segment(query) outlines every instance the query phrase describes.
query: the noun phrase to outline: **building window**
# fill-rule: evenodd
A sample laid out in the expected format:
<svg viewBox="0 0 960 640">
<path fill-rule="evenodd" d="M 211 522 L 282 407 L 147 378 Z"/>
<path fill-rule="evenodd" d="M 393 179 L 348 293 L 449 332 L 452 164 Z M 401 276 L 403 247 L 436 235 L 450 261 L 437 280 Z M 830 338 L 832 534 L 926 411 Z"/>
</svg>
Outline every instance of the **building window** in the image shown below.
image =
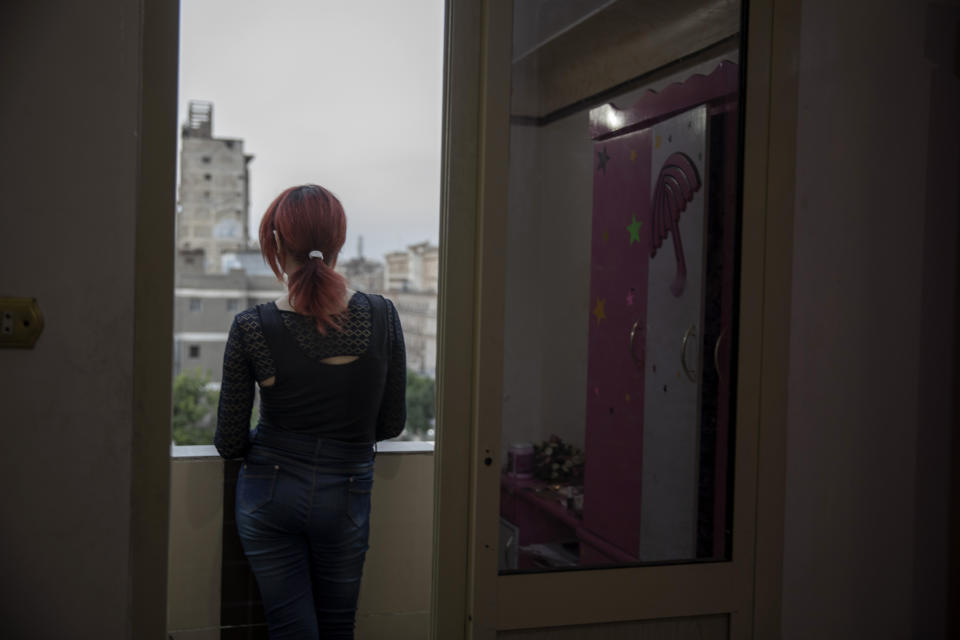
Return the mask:
<svg viewBox="0 0 960 640">
<path fill-rule="evenodd" d="M 191 298 L 189 304 L 189 308 L 191 312 L 198 312 L 202 310 L 202 300 L 199 298 Z"/>
<path fill-rule="evenodd" d="M 212 175 L 210 173 L 206 173 L 204 176 L 204 178 L 206 181 L 210 181 L 212 179 Z"/>
<path fill-rule="evenodd" d="M 200 345 L 189 345 L 189 357 L 193 359 L 199 358 L 200 354 Z"/>
<path fill-rule="evenodd" d="M 211 157 L 209 156 L 203 156 L 202 158 L 202 162 L 205 164 L 209 164 L 211 161 Z"/>
<path fill-rule="evenodd" d="M 227 312 L 236 312 L 239 307 L 239 299 L 227 299 Z"/>
</svg>

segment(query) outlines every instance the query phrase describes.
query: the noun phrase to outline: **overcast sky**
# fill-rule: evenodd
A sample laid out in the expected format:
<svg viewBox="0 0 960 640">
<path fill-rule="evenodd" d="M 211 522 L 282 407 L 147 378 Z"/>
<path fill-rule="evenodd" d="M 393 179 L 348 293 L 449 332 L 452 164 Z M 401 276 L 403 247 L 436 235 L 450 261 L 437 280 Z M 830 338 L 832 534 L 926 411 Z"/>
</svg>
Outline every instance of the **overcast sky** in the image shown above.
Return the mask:
<svg viewBox="0 0 960 640">
<path fill-rule="evenodd" d="M 214 102 L 214 137 L 243 138 L 246 153 L 256 156 L 250 165 L 251 234 L 254 238 L 261 216 L 272 199 L 287 186 L 308 182 L 322 184 L 342 200 L 348 217 L 348 234 L 342 257 L 356 256 L 358 234 L 364 237 L 364 256 L 381 260 L 383 253 L 425 240 L 438 241 L 439 212 L 443 0 L 181 0 L 179 123 L 183 124 L 190 99 Z"/>
</svg>

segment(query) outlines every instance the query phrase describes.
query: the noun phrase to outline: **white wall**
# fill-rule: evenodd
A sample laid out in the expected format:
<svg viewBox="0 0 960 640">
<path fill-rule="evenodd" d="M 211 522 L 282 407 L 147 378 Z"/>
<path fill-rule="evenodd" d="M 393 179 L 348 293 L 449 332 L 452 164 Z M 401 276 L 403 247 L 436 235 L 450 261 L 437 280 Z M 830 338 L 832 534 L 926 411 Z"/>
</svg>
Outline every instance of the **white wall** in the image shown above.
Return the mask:
<svg viewBox="0 0 960 640">
<path fill-rule="evenodd" d="M 944 638 L 949 457 L 956 308 L 958 182 L 960 150 L 958 130 L 957 18 L 928 20 L 929 5 L 904 1 L 872 4 L 868 13 L 861 3 L 803 0 L 802 7 L 795 225 L 790 353 L 782 628 L 785 639 Z M 928 59 L 931 39 L 946 39 L 939 61 Z"/>
</svg>

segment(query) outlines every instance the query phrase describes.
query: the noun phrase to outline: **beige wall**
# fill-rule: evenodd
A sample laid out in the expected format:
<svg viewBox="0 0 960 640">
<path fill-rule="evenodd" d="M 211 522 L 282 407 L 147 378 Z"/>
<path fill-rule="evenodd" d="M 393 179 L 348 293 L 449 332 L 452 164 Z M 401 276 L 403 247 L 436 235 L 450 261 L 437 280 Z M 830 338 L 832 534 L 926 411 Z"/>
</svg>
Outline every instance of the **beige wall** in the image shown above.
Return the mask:
<svg viewBox="0 0 960 640">
<path fill-rule="evenodd" d="M 421 640 L 426 637 L 429 616 L 431 547 L 433 515 L 433 456 L 431 452 L 418 453 L 382 453 L 377 457 L 371 521 L 371 541 L 364 572 L 358 615 L 357 639 Z M 217 457 L 176 458 L 172 466 L 168 629 L 176 639 L 198 640 L 218 628 L 220 616 L 220 579 L 221 563 L 223 462 Z"/>
<path fill-rule="evenodd" d="M 804 0 L 802 7 L 793 275 L 782 624 L 783 638 L 945 638 L 949 451 L 955 371 L 958 183 L 960 151 L 957 51 L 958 11 L 940 2 L 940 14 L 933 12 L 934 3 L 894 2 L 873 4 L 866 20 L 862 5 L 824 0 Z"/>
<path fill-rule="evenodd" d="M 171 493 L 167 627 L 177 637 L 193 638 L 193 634 L 185 635 L 185 630 L 204 630 L 208 633 L 219 627 L 221 599 L 222 538 L 223 524 L 223 461 L 220 457 L 178 458 L 171 460 Z"/>
<path fill-rule="evenodd" d="M 168 331 L 172 275 L 159 260 L 151 273 L 136 270 L 137 261 L 153 257 L 142 236 L 157 220 L 157 208 L 172 214 L 175 147 L 175 93 L 149 92 L 140 80 L 162 78 L 175 88 L 176 48 L 176 4 L 129 0 L 82 2 L 4 2 L 0 27 L 0 295 L 36 297 L 45 317 L 45 330 L 34 349 L 0 351 L 0 388 L 4 445 L 0 460 L 0 484 L 6 488 L 0 514 L 0 614 L 4 638 L 160 638 L 163 630 L 167 502 L 168 388 L 155 380 L 169 380 L 169 347 L 160 341 L 154 346 L 166 355 L 153 365 L 155 353 L 144 341 Z M 155 248 L 172 239 L 172 218 L 152 235 Z M 144 50 L 160 34 L 169 40 L 166 51 Z M 152 328 L 138 323 L 140 313 L 153 316 Z M 160 283 L 148 300 L 143 283 Z M 145 206 L 156 179 L 164 185 Z"/>
</svg>

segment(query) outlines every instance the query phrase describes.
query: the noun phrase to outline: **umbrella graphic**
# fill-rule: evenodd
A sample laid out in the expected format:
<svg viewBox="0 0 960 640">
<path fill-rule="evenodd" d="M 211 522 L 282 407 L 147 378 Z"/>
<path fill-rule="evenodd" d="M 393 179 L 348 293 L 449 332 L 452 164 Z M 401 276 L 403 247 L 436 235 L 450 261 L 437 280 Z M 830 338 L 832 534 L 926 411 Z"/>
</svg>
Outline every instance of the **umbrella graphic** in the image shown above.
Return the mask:
<svg viewBox="0 0 960 640">
<path fill-rule="evenodd" d="M 655 257 L 657 251 L 662 245 L 668 234 L 672 232 L 674 249 L 677 262 L 677 272 L 670 289 L 674 296 L 679 297 L 684 291 L 686 280 L 686 267 L 678 224 L 680 216 L 701 186 L 700 177 L 692 160 L 685 153 L 677 152 L 669 156 L 660 171 L 656 184 L 651 205 L 652 213 L 651 234 L 652 232 L 651 258 Z"/>
</svg>

